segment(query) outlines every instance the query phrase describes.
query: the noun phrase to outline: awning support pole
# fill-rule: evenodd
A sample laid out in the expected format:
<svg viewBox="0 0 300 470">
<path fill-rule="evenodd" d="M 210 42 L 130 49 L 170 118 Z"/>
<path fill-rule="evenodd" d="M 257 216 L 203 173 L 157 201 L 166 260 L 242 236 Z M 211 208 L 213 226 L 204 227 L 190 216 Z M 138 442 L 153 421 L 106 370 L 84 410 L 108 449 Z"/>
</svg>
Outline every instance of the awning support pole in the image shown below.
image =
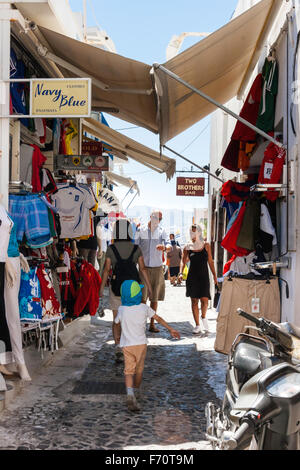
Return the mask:
<svg viewBox="0 0 300 470">
<path fill-rule="evenodd" d="M 133 188 L 135 184 L 134 182 L 131 187 L 130 187 L 128 191 L 121 202 L 121 204 L 122 204 L 127 196 Z"/>
<path fill-rule="evenodd" d="M 175 80 L 182 84 L 203 98 L 233 117 L 247 126 L 263 137 L 276 145 L 281 148 L 286 148 L 286 146 L 279 142 L 269 135 L 249 122 L 233 112 L 228 108 L 219 103 L 204 93 L 188 83 L 172 72 L 161 65 L 156 63 L 152 66 L 156 69 L 159 69 Z"/>
<path fill-rule="evenodd" d="M 136 193 L 131 201 L 127 207 L 125 211 L 126 213 L 128 209 L 138 194 L 138 192 L 136 192 Z"/>
<path fill-rule="evenodd" d="M 223 183 L 226 182 L 212 173 L 205 169 L 200 166 L 194 162 L 193 162 L 175 151 L 168 147 L 169 146 L 164 145 L 163 147 L 176 155 L 181 158 L 188 162 L 194 166 L 198 168 L 209 175 L 210 176 Z"/>
</svg>

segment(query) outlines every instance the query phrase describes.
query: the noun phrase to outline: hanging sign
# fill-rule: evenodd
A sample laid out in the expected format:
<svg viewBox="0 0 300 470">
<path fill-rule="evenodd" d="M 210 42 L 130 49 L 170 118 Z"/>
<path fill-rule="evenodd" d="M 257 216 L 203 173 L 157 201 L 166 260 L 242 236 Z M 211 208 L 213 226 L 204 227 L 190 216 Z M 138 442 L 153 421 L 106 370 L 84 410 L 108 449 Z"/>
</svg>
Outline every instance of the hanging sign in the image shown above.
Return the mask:
<svg viewBox="0 0 300 470">
<path fill-rule="evenodd" d="M 195 178 L 177 177 L 176 194 L 178 196 L 194 196 L 203 197 L 205 194 L 205 178 Z"/>
<path fill-rule="evenodd" d="M 30 114 L 33 116 L 48 117 L 60 116 L 65 117 L 88 117 L 91 113 L 91 79 L 85 78 L 76 79 L 31 79 L 31 98 L 30 102 L 31 106 Z"/>
<path fill-rule="evenodd" d="M 81 153 L 84 155 L 95 155 L 97 156 L 102 155 L 103 150 L 103 146 L 102 142 L 95 141 L 93 142 L 82 142 L 81 149 Z"/>
<path fill-rule="evenodd" d="M 55 156 L 55 170 L 67 170 L 84 171 L 90 173 L 98 173 L 104 171 L 109 171 L 109 157 L 106 153 L 101 155 L 59 155 Z"/>
<path fill-rule="evenodd" d="M 98 196 L 99 210 L 100 210 L 106 213 L 111 213 L 112 211 L 119 212 L 121 209 L 121 205 L 118 199 L 114 193 L 110 190 L 106 188 L 101 188 L 99 191 Z"/>
</svg>

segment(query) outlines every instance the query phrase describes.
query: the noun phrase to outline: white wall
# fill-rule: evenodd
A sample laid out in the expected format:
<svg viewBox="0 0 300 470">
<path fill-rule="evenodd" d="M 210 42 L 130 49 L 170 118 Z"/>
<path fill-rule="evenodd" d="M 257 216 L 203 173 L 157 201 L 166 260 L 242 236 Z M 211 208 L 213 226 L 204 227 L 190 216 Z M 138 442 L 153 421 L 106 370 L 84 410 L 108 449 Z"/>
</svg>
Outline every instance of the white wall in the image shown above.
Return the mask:
<svg viewBox="0 0 300 470">
<path fill-rule="evenodd" d="M 276 105 L 275 125 L 278 125 L 283 117 L 283 126 L 284 142 L 289 144 L 289 159 L 294 158 L 293 154 L 298 156 L 297 167 L 299 166 L 300 134 L 295 137 L 292 131 L 289 115 L 292 78 L 291 74 L 297 34 L 300 28 L 300 10 L 299 1 L 282 1 L 282 8 L 271 31 L 258 63 L 248 84 L 242 100 L 232 99 L 226 106 L 238 114 L 248 93 L 253 80 L 260 71 L 265 58 L 269 51 L 270 47 L 277 39 L 280 33 L 288 12 L 295 6 L 295 16 L 293 26 L 293 32 L 290 36 L 282 35 L 276 49 L 276 53 L 279 64 L 279 92 Z M 281 240 L 281 254 L 289 248 L 288 255 L 291 259 L 292 269 L 281 269 L 281 277 L 287 281 L 289 286 L 289 299 L 286 298 L 285 284 L 282 284 L 282 321 L 291 321 L 300 326 L 300 290 L 296 279 L 300 279 L 300 246 L 299 233 L 300 227 L 299 223 L 300 191 L 296 191 L 295 195 L 289 194 L 288 199 L 281 201 L 281 232 L 279 236 Z M 210 163 L 212 172 L 219 168 L 225 151 L 230 140 L 236 120 L 230 116 L 226 116 L 223 111 L 218 110 L 212 115 L 211 134 Z M 261 0 L 239 0 L 234 16 L 235 17 Z M 238 174 L 224 170 L 221 174 L 224 180 L 231 179 Z M 300 123 L 299 107 L 295 106 L 294 111 L 297 129 L 300 129 Z M 211 181 L 211 193 L 222 185 L 215 180 Z M 296 185 L 300 188 L 300 172 L 298 167 Z M 287 55 L 287 44 L 289 51 Z M 299 60 L 297 68 L 299 71 Z"/>
</svg>

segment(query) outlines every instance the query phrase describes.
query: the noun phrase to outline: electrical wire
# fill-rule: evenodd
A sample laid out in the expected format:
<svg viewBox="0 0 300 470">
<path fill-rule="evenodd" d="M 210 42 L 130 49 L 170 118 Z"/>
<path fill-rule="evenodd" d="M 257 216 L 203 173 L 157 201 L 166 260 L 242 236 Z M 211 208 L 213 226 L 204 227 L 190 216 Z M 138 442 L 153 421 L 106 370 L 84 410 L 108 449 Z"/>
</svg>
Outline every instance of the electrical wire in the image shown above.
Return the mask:
<svg viewBox="0 0 300 470">
<path fill-rule="evenodd" d="M 208 127 L 210 125 L 210 121 L 201 132 L 190 142 L 191 143 L 187 145 L 181 152 L 182 153 L 194 143 L 203 133 Z"/>
</svg>

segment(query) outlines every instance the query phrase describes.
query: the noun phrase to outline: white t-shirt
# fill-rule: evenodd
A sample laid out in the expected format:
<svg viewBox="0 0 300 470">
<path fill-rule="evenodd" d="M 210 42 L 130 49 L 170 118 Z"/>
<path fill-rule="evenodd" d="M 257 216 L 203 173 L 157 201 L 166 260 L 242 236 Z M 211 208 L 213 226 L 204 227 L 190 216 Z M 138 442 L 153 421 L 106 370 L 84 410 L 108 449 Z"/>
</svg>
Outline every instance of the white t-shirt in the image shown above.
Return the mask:
<svg viewBox="0 0 300 470">
<path fill-rule="evenodd" d="M 13 226 L 13 222 L 8 215 L 6 210 L 5 209 L 1 204 L 0 207 L 0 262 L 6 262 L 7 257 L 7 253 L 10 237 L 10 233 Z"/>
<path fill-rule="evenodd" d="M 155 311 L 145 304 L 139 304 L 141 305 L 129 306 L 120 306 L 114 323 L 121 323 L 122 333 L 121 331 L 120 347 L 140 345 L 148 343 L 146 335 L 146 329 L 147 319 L 153 317 L 156 313 Z"/>
<path fill-rule="evenodd" d="M 89 210 L 95 206 L 95 200 L 91 192 L 79 185 L 71 185 L 62 183 L 57 185 L 58 189 L 57 193 L 56 193 L 51 196 L 55 206 L 58 210 L 60 218 L 61 230 L 60 238 L 78 238 L 84 236 L 89 236 L 91 233 L 91 224 L 89 214 Z"/>
</svg>

